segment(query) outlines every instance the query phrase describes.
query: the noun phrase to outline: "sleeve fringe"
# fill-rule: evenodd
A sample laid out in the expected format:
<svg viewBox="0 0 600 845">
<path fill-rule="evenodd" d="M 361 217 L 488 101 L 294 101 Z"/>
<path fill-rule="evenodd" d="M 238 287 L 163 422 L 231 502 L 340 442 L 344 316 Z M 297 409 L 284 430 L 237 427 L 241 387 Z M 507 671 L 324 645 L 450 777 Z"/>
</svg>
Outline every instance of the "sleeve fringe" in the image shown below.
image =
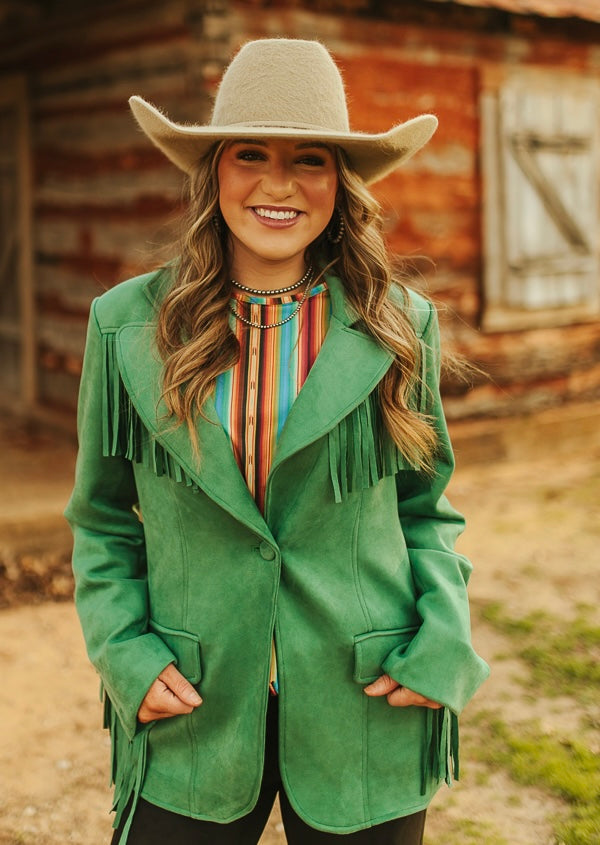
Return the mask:
<svg viewBox="0 0 600 845">
<path fill-rule="evenodd" d="M 424 739 L 422 769 L 421 794 L 425 795 L 432 780 L 439 783 L 443 779 L 450 788 L 454 781 L 459 779 L 459 737 L 457 716 L 447 707 L 437 710 L 427 708 L 426 713 L 427 724 Z"/>
<path fill-rule="evenodd" d="M 114 793 L 112 809 L 115 813 L 113 827 L 118 828 L 126 811 L 128 815 L 119 840 L 119 845 L 126 845 L 127 840 L 142 787 L 146 770 L 148 737 L 150 726 L 143 729 L 131 740 L 128 739 L 120 724 L 114 708 L 105 690 L 100 690 L 104 700 L 104 728 L 109 730 L 111 740 L 110 785 L 114 785 Z"/>
</svg>

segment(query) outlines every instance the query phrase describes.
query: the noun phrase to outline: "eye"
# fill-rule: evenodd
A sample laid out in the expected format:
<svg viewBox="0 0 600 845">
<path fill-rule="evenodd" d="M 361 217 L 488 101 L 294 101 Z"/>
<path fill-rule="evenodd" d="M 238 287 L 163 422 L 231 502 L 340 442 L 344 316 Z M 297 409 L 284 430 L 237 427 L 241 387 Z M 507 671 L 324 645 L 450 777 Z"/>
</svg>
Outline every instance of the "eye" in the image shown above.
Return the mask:
<svg viewBox="0 0 600 845">
<path fill-rule="evenodd" d="M 238 160 L 251 162 L 264 160 L 265 156 L 261 151 L 252 149 L 240 149 L 236 154 L 236 159 Z"/>
<path fill-rule="evenodd" d="M 326 162 L 324 156 L 313 154 L 308 155 L 304 155 L 298 159 L 298 163 L 312 167 L 320 167 L 324 166 Z"/>
</svg>

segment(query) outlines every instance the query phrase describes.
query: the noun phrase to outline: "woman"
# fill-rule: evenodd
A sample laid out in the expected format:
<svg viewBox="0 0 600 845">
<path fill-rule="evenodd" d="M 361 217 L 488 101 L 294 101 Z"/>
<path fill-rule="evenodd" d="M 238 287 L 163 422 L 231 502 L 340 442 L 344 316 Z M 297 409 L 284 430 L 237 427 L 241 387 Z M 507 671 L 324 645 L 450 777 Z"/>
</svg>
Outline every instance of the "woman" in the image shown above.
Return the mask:
<svg viewBox="0 0 600 845">
<path fill-rule="evenodd" d="M 350 132 L 342 79 L 328 52 L 318 42 L 267 39 L 246 44 L 224 73 L 209 126 L 179 126 L 137 96 L 129 102 L 143 130 L 190 178 L 192 201 L 178 260 L 161 270 L 121 284 L 93 302 L 81 386 L 79 417 L 80 448 L 75 488 L 67 512 L 75 534 L 76 601 L 91 659 L 102 679 L 115 787 L 115 843 L 257 843 L 278 791 L 288 842 L 404 843 L 421 843 L 426 808 L 440 783 L 458 773 L 456 716 L 487 675 L 487 667 L 471 648 L 466 586 L 470 565 L 452 549 L 464 523 L 442 495 L 454 465 L 439 397 L 438 328 L 431 303 L 391 281 L 378 208 L 364 185 L 387 174 L 420 148 L 435 130 L 436 119 L 426 114 L 378 136 Z"/>
</svg>

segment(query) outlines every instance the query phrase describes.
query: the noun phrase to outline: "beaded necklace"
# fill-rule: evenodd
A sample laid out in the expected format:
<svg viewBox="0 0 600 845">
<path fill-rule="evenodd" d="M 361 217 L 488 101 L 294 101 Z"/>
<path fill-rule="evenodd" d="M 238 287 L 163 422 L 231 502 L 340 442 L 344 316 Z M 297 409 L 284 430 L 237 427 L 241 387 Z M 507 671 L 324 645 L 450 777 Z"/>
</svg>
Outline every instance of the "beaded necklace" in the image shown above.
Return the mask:
<svg viewBox="0 0 600 845">
<path fill-rule="evenodd" d="M 288 322 L 298 314 L 307 298 L 313 279 L 313 269 L 310 265 L 306 272 L 298 282 L 291 286 L 269 291 L 253 289 L 242 285 L 234 280 L 232 280 L 232 284 L 244 291 L 252 294 L 265 296 L 274 295 L 285 293 L 298 288 L 306 281 L 306 285 L 301 298 L 293 312 L 284 319 L 274 323 L 266 324 L 256 323 L 238 313 L 236 305 L 232 301 L 229 305 L 231 312 L 237 320 L 249 326 L 260 329 L 268 329 L 281 326 Z"/>
</svg>

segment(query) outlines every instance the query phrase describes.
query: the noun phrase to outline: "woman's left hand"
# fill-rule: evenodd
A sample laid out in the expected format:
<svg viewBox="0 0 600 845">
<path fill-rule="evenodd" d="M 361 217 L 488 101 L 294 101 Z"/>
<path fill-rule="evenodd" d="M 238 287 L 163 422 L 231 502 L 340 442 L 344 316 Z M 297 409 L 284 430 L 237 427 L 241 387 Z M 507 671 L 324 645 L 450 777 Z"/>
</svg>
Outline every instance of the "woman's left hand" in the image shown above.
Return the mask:
<svg viewBox="0 0 600 845">
<path fill-rule="evenodd" d="M 442 705 L 413 691 L 408 688 L 401 685 L 385 673 L 363 689 L 367 695 L 375 697 L 385 695 L 390 705 L 395 707 L 418 706 L 434 709 L 441 709 Z"/>
</svg>

